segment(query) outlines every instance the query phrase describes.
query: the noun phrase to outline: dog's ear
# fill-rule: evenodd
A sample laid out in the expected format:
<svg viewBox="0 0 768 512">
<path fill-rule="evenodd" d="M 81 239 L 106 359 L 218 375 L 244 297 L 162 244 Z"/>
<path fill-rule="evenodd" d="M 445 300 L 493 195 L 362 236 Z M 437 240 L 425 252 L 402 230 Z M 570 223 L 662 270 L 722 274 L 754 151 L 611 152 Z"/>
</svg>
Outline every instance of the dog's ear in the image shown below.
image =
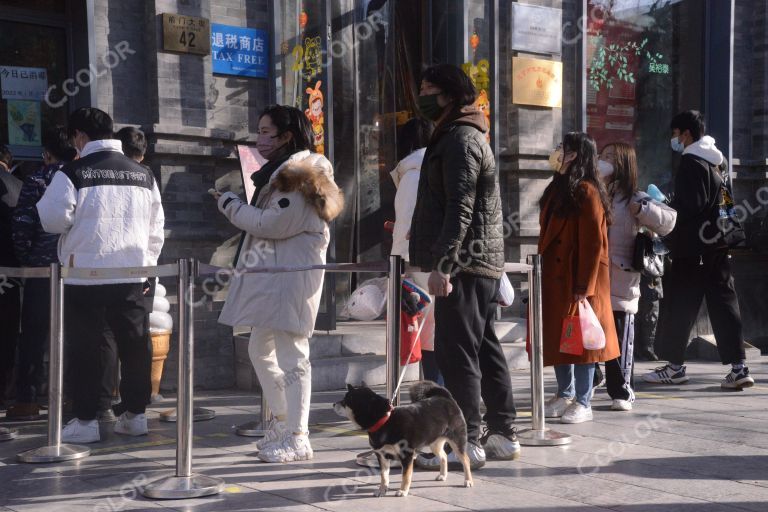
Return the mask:
<svg viewBox="0 0 768 512">
<path fill-rule="evenodd" d="M 349 392 L 350 391 L 354 390 L 354 386 L 350 385 L 352 384 L 347 384 L 347 388 Z"/>
<path fill-rule="evenodd" d="M 365 381 L 361 381 L 361 387 L 365 388 L 369 387 L 366 383 Z"/>
</svg>

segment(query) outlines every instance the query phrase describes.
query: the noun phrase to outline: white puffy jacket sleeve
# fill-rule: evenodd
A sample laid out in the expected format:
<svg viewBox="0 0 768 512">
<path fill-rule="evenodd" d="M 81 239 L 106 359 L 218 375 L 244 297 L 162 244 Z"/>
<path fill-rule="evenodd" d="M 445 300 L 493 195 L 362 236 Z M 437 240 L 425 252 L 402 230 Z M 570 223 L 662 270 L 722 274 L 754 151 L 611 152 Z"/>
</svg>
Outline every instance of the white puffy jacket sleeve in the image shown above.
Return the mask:
<svg viewBox="0 0 768 512">
<path fill-rule="evenodd" d="M 156 182 L 154 182 L 152 192 L 152 200 L 149 231 L 149 240 L 147 250 L 147 266 L 156 266 L 164 243 L 164 211 L 162 205 L 161 195 Z"/>
<path fill-rule="evenodd" d="M 232 192 L 227 192 L 220 197 L 218 203 L 219 210 L 223 213 L 234 226 L 258 238 L 265 239 L 287 239 L 305 231 L 307 227 L 307 218 L 308 206 L 303 195 L 299 191 L 283 192 L 274 191 L 267 206 L 263 209 L 248 205 Z"/>
<path fill-rule="evenodd" d="M 673 230 L 676 223 L 677 215 L 677 211 L 665 204 L 654 200 L 647 196 L 643 196 L 638 199 L 645 202 L 637 215 L 637 220 L 640 225 L 652 231 L 660 236 L 665 236 Z"/>
<path fill-rule="evenodd" d="M 64 234 L 70 230 L 74 223 L 75 211 L 77 203 L 77 191 L 73 183 L 64 172 L 57 172 L 36 206 L 42 227 L 48 233 Z"/>
</svg>

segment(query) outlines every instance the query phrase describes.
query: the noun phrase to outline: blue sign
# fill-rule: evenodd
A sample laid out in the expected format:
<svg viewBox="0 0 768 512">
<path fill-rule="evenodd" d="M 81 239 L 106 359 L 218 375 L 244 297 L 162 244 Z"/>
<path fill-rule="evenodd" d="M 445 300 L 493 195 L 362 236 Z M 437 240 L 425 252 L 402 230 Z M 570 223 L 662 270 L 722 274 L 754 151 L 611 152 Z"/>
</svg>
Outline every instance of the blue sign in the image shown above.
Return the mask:
<svg viewBox="0 0 768 512">
<path fill-rule="evenodd" d="M 269 66 L 267 31 L 255 29 L 238 27 L 220 24 L 211 24 L 211 49 L 213 68 L 213 73 L 260 78 L 267 78 Z"/>
</svg>

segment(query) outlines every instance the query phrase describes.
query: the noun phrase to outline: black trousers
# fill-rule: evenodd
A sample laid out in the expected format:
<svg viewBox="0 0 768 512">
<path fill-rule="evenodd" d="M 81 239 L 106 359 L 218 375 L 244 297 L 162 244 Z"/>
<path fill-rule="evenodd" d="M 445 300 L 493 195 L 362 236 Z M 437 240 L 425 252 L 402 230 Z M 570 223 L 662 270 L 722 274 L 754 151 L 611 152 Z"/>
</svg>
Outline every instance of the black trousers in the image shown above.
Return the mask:
<svg viewBox="0 0 768 512">
<path fill-rule="evenodd" d="M 121 398 L 126 410 L 136 414 L 144 413 L 150 400 L 151 386 L 151 343 L 145 332 L 145 300 L 141 283 L 84 286 L 68 285 L 65 290 L 65 326 L 66 342 L 70 349 L 72 372 L 73 413 L 80 420 L 94 420 L 98 410 L 104 408 L 103 395 L 105 374 L 109 373 L 104 366 L 109 359 L 106 354 L 116 347 L 122 366 L 120 389 Z M 114 374 L 109 377 L 114 384 Z"/>
<path fill-rule="evenodd" d="M 5 388 L 13 371 L 19 334 L 20 320 L 20 287 L 17 281 L 9 279 L 4 279 L 4 276 L 0 276 L 0 403 L 5 397 Z"/>
<path fill-rule="evenodd" d="M 621 357 L 605 362 L 606 376 L 606 386 L 609 396 L 613 399 L 634 401 L 633 383 L 634 343 L 635 330 L 634 319 L 635 315 L 618 311 L 613 311 L 614 319 L 620 345 Z"/>
<path fill-rule="evenodd" d="M 511 425 L 516 417 L 510 376 L 505 357 L 494 329 L 494 320 L 497 303 L 496 298 L 499 287 L 499 280 L 460 274 L 451 279 L 453 290 L 449 296 L 435 299 L 435 355 L 447 389 L 452 393 L 464 415 L 468 429 L 468 440 L 476 442 L 480 436 L 481 417 L 480 410 L 481 396 L 487 410 L 484 418 L 489 428 L 503 429 Z"/>
<path fill-rule="evenodd" d="M 50 329 L 50 279 L 42 278 L 30 278 L 25 280 L 23 292 L 23 306 L 21 316 L 21 335 L 18 348 L 18 359 L 16 393 L 16 401 L 22 403 L 36 403 L 36 396 L 40 393 L 45 374 L 45 370 L 43 364 L 44 354 L 49 343 Z"/>
<path fill-rule="evenodd" d="M 657 330 L 660 307 L 660 300 L 663 295 L 662 283 L 660 278 L 650 278 L 642 275 L 640 285 L 641 295 L 639 299 L 638 310 L 635 319 L 635 350 L 644 355 L 650 355 L 654 350 L 654 346 Z"/>
<path fill-rule="evenodd" d="M 664 283 L 664 297 L 661 303 L 661 311 L 655 349 L 660 359 L 666 360 L 674 364 L 683 364 L 691 331 L 696 321 L 702 301 L 706 297 L 707 307 L 722 364 L 738 363 L 745 359 L 741 317 L 727 250 L 723 249 L 705 254 L 701 257 L 687 258 L 676 257 L 665 276 Z"/>
</svg>

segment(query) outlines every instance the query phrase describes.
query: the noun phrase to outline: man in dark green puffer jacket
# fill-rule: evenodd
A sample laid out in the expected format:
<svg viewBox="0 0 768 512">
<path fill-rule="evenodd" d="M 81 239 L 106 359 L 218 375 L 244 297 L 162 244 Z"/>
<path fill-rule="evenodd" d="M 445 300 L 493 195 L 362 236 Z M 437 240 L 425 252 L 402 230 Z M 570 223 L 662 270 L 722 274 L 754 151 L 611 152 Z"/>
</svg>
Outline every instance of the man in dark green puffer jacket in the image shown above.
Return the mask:
<svg viewBox="0 0 768 512">
<path fill-rule="evenodd" d="M 477 95 L 471 81 L 459 68 L 449 65 L 439 65 L 425 70 L 418 104 L 423 116 L 435 121 L 436 128 L 425 155 L 420 176 L 417 201 L 411 225 L 410 262 L 428 272 L 430 293 L 435 295 L 435 354 L 446 386 L 456 400 L 467 422 L 469 443 L 467 450 L 473 468 L 481 467 L 487 457 L 510 460 L 519 457 L 520 447 L 512 424 L 516 416 L 509 373 L 504 355 L 494 329 L 497 296 L 504 263 L 504 249 L 501 202 L 494 158 L 486 139 L 488 128 L 485 113 L 473 106 Z M 416 464 L 425 469 L 439 469 L 438 457 L 419 456 Z M 486 404 L 486 432 L 481 436 L 480 397 Z"/>
</svg>

